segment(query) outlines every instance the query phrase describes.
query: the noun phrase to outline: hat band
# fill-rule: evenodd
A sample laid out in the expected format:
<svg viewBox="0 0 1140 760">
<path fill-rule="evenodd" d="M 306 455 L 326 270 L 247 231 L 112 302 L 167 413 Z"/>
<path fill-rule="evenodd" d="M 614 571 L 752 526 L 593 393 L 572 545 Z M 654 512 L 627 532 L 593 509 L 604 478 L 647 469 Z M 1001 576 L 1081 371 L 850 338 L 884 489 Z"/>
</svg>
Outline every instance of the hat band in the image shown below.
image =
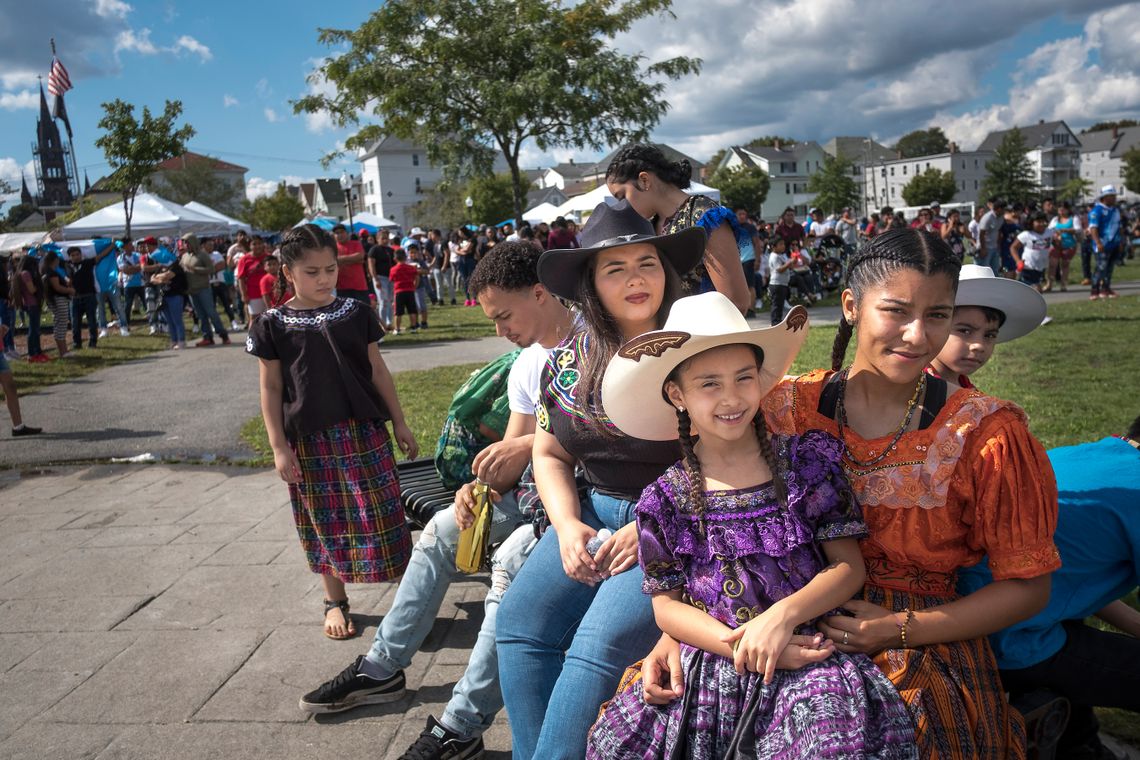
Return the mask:
<svg viewBox="0 0 1140 760">
<path fill-rule="evenodd" d="M 596 248 L 600 248 L 620 245 L 632 243 L 642 240 L 652 240 L 659 236 L 637 233 L 633 234 L 623 235 L 603 240 L 592 245 L 583 247 Z"/>
</svg>

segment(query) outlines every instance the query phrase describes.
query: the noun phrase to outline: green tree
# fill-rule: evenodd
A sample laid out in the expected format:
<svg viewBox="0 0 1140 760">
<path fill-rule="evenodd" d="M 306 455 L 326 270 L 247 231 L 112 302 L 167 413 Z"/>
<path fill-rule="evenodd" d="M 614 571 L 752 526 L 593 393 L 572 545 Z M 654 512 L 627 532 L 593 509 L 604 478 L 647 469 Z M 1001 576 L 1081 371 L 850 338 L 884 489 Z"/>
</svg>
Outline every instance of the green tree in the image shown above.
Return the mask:
<svg viewBox="0 0 1140 760">
<path fill-rule="evenodd" d="M 1123 129 L 1124 128 L 1140 126 L 1140 122 L 1132 119 L 1121 119 L 1121 120 L 1101 122 L 1096 123 L 1089 127 L 1081 131 L 1081 134 L 1114 129 L 1114 127 Z"/>
<path fill-rule="evenodd" d="M 1125 186 L 1134 192 L 1140 189 L 1140 147 L 1133 147 L 1124 153 L 1123 157 L 1122 178 Z"/>
<path fill-rule="evenodd" d="M 425 144 L 429 159 L 455 177 L 488 172 L 496 153 L 502 154 L 511 173 L 514 215 L 522 215 L 526 184 L 519 162 L 520 149 L 529 142 L 544 151 L 557 147 L 598 150 L 645 137 L 669 109 L 665 97 L 667 82 L 699 70 L 700 60 L 681 56 L 650 63 L 641 55 L 624 55 L 612 46 L 612 40 L 642 18 L 670 12 L 671 0 L 587 0 L 569 5 L 554 0 L 388 0 L 356 30 L 321 29 L 320 42 L 344 51 L 326 59 L 311 78 L 330 81 L 337 90 L 331 94 L 312 94 L 293 102 L 295 112 L 328 112 L 337 126 L 356 126 L 370 113 L 383 123 L 363 126 L 344 142 L 348 151 L 365 147 L 385 133 Z"/>
<path fill-rule="evenodd" d="M 808 184 L 808 191 L 815 194 L 814 204 L 826 213 L 838 212 L 845 207 L 857 205 L 860 197 L 859 188 L 852 175 L 853 162 L 842 155 L 835 157 L 825 155 L 824 164 L 815 174 L 811 175 Z"/>
<path fill-rule="evenodd" d="M 936 200 L 940 203 L 948 203 L 953 199 L 957 191 L 957 185 L 952 172 L 932 168 L 914 176 L 903 188 L 901 192 L 905 202 L 909 206 L 927 206 Z"/>
<path fill-rule="evenodd" d="M 283 181 L 273 194 L 256 198 L 246 212 L 245 219 L 256 229 L 275 232 L 290 228 L 304 217 L 304 206 L 296 196 L 288 192 Z"/>
<path fill-rule="evenodd" d="M 901 137 L 895 146 L 895 150 L 900 151 L 903 158 L 908 158 L 949 152 L 949 142 L 941 127 L 933 127 L 925 130 L 915 130 Z"/>
<path fill-rule="evenodd" d="M 474 222 L 484 224 L 495 224 L 511 217 L 514 213 L 513 186 L 512 176 L 506 173 L 473 177 L 467 184 L 467 196 L 473 200 L 469 215 Z M 524 197 L 528 190 L 524 189 Z"/>
<path fill-rule="evenodd" d="M 470 214 L 465 205 L 466 191 L 466 183 L 456 180 L 445 178 L 437 182 L 433 188 L 426 191 L 420 201 L 410 207 L 406 212 L 406 217 L 412 225 L 427 228 L 455 229 L 468 222 Z"/>
<path fill-rule="evenodd" d="M 744 145 L 745 148 L 752 149 L 763 147 L 774 147 L 778 142 L 781 146 L 794 144 L 798 141 L 795 138 L 772 135 L 770 136 L 765 136 L 753 139 Z"/>
<path fill-rule="evenodd" d="M 184 204 L 195 201 L 227 214 L 235 214 L 240 212 L 243 200 L 241 189 L 218 176 L 213 169 L 211 160 L 186 161 L 182 168 L 172 171 L 165 171 L 152 175 L 147 184 L 168 199 L 180 204 Z"/>
<path fill-rule="evenodd" d="M 1093 183 L 1089 180 L 1079 177 L 1075 177 L 1065 183 L 1060 189 L 1057 194 L 1057 200 L 1068 200 L 1074 203 L 1079 202 L 1088 195 L 1092 188 Z"/>
<path fill-rule="evenodd" d="M 722 203 L 730 209 L 743 207 L 754 213 L 759 211 L 767 196 L 770 188 L 770 180 L 768 174 L 758 167 L 749 167 L 739 166 L 729 169 L 722 169 L 715 172 L 709 179 L 710 185 L 720 191 Z"/>
<path fill-rule="evenodd" d="M 1016 126 L 1007 132 L 987 166 L 988 175 L 982 185 L 980 198 L 999 197 L 1011 203 L 1016 202 L 1024 203 L 1035 199 L 1039 191 L 1035 170 L 1027 155 L 1028 149 L 1021 131 Z"/>
<path fill-rule="evenodd" d="M 36 211 L 35 207 L 29 204 L 24 204 L 20 203 L 9 208 L 5 222 L 9 227 L 14 228 L 30 216 Z"/>
<path fill-rule="evenodd" d="M 166 101 L 163 113 L 159 116 L 153 116 L 148 107 L 143 107 L 141 121 L 134 117 L 134 106 L 119 99 L 107 103 L 103 103 L 104 115 L 97 125 L 105 133 L 94 142 L 103 151 L 112 171 L 107 181 L 108 189 L 121 193 L 125 217 L 125 236 L 130 237 L 135 196 L 153 172 L 155 166 L 165 160 L 183 154 L 186 149 L 185 144 L 196 132 L 189 124 L 176 128 L 175 124 L 182 112 L 181 101 Z"/>
</svg>

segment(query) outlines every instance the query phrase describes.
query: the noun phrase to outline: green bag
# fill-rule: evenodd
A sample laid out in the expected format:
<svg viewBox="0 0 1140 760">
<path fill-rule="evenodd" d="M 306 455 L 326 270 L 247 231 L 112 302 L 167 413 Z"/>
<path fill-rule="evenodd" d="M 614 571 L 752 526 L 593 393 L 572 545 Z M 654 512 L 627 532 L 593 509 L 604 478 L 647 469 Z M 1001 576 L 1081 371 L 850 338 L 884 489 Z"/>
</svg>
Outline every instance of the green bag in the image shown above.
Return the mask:
<svg viewBox="0 0 1140 760">
<path fill-rule="evenodd" d="M 521 349 L 516 349 L 496 359 L 473 373 L 456 392 L 448 410 L 448 416 L 442 428 L 434 459 L 435 466 L 444 486 L 452 491 L 473 479 L 471 466 L 476 454 L 495 440 L 500 440 L 505 432 L 510 415 L 507 386 L 510 370 Z M 497 439 L 490 438 L 480 432 L 481 426 L 497 434 Z"/>
</svg>

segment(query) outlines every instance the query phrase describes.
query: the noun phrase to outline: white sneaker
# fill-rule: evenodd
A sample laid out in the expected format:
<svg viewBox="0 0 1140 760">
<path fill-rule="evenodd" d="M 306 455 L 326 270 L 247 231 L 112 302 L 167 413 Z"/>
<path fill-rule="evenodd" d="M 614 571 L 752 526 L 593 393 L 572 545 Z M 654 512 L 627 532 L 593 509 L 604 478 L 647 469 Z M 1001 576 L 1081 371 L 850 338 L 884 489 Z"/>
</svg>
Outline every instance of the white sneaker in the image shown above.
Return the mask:
<svg viewBox="0 0 1140 760">
<path fill-rule="evenodd" d="M 149 329 L 149 335 L 153 335 L 152 336 L 157 334 L 157 328 L 154 326 L 150 326 Z"/>
<path fill-rule="evenodd" d="M 119 326 L 118 320 L 112 320 L 108 323 L 107 327 L 110 328 L 114 328 Z"/>
<path fill-rule="evenodd" d="M 108 332 L 105 328 L 99 330 L 98 335 L 99 338 L 104 338 L 108 336 Z"/>
<path fill-rule="evenodd" d="M 119 331 L 122 337 L 126 337 L 130 335 L 130 333 L 129 329 L 125 327 L 121 327 Z"/>
<path fill-rule="evenodd" d="M 19 360 L 20 356 L 19 352 L 15 350 L 11 350 L 4 353 L 5 358 L 12 360 Z"/>
</svg>

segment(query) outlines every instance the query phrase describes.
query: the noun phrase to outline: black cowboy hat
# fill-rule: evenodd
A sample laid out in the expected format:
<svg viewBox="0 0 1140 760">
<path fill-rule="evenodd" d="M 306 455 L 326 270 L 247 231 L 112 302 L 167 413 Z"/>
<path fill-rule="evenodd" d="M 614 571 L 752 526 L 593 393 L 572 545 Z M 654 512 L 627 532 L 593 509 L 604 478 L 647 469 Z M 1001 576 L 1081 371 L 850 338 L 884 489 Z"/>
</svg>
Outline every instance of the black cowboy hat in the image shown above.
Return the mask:
<svg viewBox="0 0 1140 760">
<path fill-rule="evenodd" d="M 656 247 L 663 258 L 668 260 L 678 274 L 685 274 L 702 260 L 706 242 L 706 233 L 702 227 L 692 227 L 669 235 L 657 235 L 652 223 L 634 210 L 627 201 L 623 200 L 612 206 L 604 202 L 597 206 L 580 233 L 582 247 L 574 249 L 551 249 L 542 254 L 537 264 L 539 280 L 551 292 L 567 300 L 577 300 L 577 286 L 582 268 L 596 252 L 632 244 L 647 243 Z"/>
</svg>

